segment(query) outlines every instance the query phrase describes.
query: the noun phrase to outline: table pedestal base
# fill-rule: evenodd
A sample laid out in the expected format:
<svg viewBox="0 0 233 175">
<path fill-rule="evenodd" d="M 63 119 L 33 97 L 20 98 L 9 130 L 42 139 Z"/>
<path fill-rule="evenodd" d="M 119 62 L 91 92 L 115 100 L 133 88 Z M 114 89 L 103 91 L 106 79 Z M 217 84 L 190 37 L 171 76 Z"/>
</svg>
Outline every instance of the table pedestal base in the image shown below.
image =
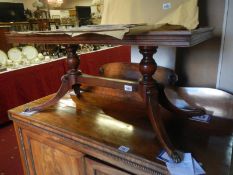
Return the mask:
<svg viewBox="0 0 233 175">
<path fill-rule="evenodd" d="M 169 101 L 165 95 L 163 85 L 158 84 L 153 78 L 152 75 L 156 72 L 157 66 L 156 62 L 154 61 L 153 56 L 157 52 L 157 47 L 149 46 L 140 46 L 139 50 L 143 57 L 140 64 L 139 69 L 143 77 L 141 81 L 136 85 L 131 82 L 115 80 L 106 79 L 98 77 L 94 80 L 89 77 L 81 77 L 82 73 L 78 70 L 79 64 L 79 58 L 76 54 L 76 45 L 70 45 L 67 49 L 68 55 L 67 60 L 69 70 L 67 74 L 62 77 L 62 83 L 60 88 L 55 96 L 51 99 L 45 103 L 35 107 L 26 110 L 29 111 L 40 111 L 58 102 L 58 100 L 64 96 L 70 89 L 74 89 L 75 92 L 78 98 L 80 97 L 80 86 L 82 81 L 86 85 L 90 84 L 95 86 L 110 87 L 114 88 L 123 87 L 124 83 L 131 83 L 134 90 L 139 92 L 143 99 L 147 109 L 147 115 L 159 141 L 162 146 L 176 163 L 180 162 L 182 159 L 182 155 L 178 153 L 172 145 L 164 127 L 160 113 L 160 107 L 162 106 L 170 111 L 180 114 L 189 115 L 189 116 L 196 115 L 200 115 L 205 113 L 204 109 L 190 108 L 187 110 L 183 110 L 176 107 L 171 103 Z"/>
</svg>

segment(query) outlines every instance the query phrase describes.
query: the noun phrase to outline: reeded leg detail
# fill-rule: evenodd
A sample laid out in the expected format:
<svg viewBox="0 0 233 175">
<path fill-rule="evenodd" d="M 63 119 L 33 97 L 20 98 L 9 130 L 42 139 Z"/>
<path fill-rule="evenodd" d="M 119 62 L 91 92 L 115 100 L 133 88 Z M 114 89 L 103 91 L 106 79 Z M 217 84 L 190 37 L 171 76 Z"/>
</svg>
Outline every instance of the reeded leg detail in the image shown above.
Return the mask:
<svg viewBox="0 0 233 175">
<path fill-rule="evenodd" d="M 55 96 L 48 101 L 42 104 L 35 107 L 25 109 L 25 112 L 37 111 L 41 111 L 46 108 L 52 105 L 53 105 L 61 99 L 71 88 L 69 80 L 69 75 L 64 75 L 62 78 L 62 83 L 60 87 Z"/>
<path fill-rule="evenodd" d="M 140 46 L 139 49 L 140 53 L 144 56 L 140 63 L 139 69 L 143 77 L 141 81 L 140 82 L 140 93 L 146 104 L 147 110 L 147 114 L 154 130 L 160 143 L 162 146 L 167 152 L 173 160 L 173 161 L 177 163 L 182 161 L 183 157 L 182 154 L 175 150 L 175 149 L 171 143 L 169 138 L 164 127 L 164 125 L 160 113 L 160 104 L 159 106 L 160 101 L 159 98 L 161 98 L 159 86 L 156 81 L 152 77 L 155 72 L 157 68 L 157 65 L 153 58 L 153 54 L 157 52 L 157 47 L 149 46 Z"/>
<path fill-rule="evenodd" d="M 79 98 L 80 94 L 80 85 L 76 83 L 76 77 L 80 75 L 81 75 L 81 73 L 78 69 L 80 62 L 78 55 L 76 54 L 77 46 L 78 45 L 68 45 L 67 48 L 67 65 L 69 70 L 68 71 L 62 78 L 62 83 L 60 87 L 55 96 L 48 101 L 42 104 L 35 107 L 26 109 L 25 111 L 41 111 L 46 108 L 58 102 L 70 89 L 74 88 L 75 92 Z"/>
<path fill-rule="evenodd" d="M 182 161 L 183 157 L 182 153 L 175 150 L 171 143 L 164 127 L 164 126 L 160 113 L 160 107 L 158 101 L 158 95 L 156 91 L 157 90 L 150 89 L 148 90 L 146 90 L 146 97 L 147 109 L 147 113 L 153 128 L 156 134 L 159 141 L 162 146 L 166 151 L 172 159 L 174 162 L 178 163 Z"/>
</svg>

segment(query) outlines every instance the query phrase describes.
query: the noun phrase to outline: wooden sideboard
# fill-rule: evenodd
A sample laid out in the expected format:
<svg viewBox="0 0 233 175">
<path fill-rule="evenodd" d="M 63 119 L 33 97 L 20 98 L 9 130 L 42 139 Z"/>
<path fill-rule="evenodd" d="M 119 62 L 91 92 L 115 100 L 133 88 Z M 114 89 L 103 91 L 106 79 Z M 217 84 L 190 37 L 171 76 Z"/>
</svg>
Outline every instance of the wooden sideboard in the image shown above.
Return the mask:
<svg viewBox="0 0 233 175">
<path fill-rule="evenodd" d="M 82 99 L 78 101 L 75 95 L 67 95 L 60 100 L 57 104 L 41 112 L 29 116 L 25 116 L 20 113 L 27 107 L 33 107 L 46 101 L 52 96 L 48 96 L 33 102 L 20 106 L 9 111 L 9 118 L 13 120 L 19 146 L 25 174 L 50 175 L 58 174 L 65 175 L 127 175 L 131 174 L 146 175 L 152 174 L 157 175 L 169 174 L 165 165 L 162 161 L 157 160 L 156 157 L 162 149 L 150 124 L 149 120 L 146 116 L 145 107 L 140 96 L 134 94 L 134 100 L 129 99 L 130 94 L 126 94 L 117 90 L 110 90 L 108 95 L 106 89 L 96 88 L 95 93 L 86 92 L 82 93 Z M 193 156 L 197 160 L 202 163 L 204 170 L 210 175 L 228 174 L 231 168 L 232 146 L 232 136 L 220 136 L 208 134 L 203 127 L 202 129 L 191 124 L 195 121 L 186 121 L 185 125 L 181 127 L 181 121 L 174 120 L 172 114 L 166 111 L 162 111 L 165 126 L 169 128 L 168 133 L 176 147 L 185 151 L 191 151 Z M 129 148 L 128 152 L 119 151 L 119 146 L 125 146 Z M 118 92 L 118 98 L 114 98 L 112 91 Z"/>
<path fill-rule="evenodd" d="M 114 118 L 100 111 L 100 109 L 85 103 L 80 103 L 80 108 L 76 111 L 76 104 L 71 100 L 68 94 L 56 105 L 47 110 L 29 117 L 18 114 L 24 110 L 25 106 L 18 107 L 10 111 L 10 118 L 13 120 L 20 149 L 25 174 L 44 174 L 49 175 L 60 174 L 73 175 L 96 174 L 106 175 L 147 174 L 168 174 L 166 168 L 155 160 L 155 156 L 161 148 L 154 144 L 154 136 L 153 131 L 149 129 L 144 130 L 127 123 Z M 46 97 L 25 105 L 27 106 L 33 106 L 36 104 L 41 103 L 52 97 Z M 121 145 L 129 147 L 131 149 L 128 153 L 124 153 L 118 150 Z M 150 158 L 146 161 L 145 157 Z M 145 126 L 150 126 L 149 123 Z M 142 143 L 145 146 L 141 147 Z M 156 162 L 149 161 L 150 159 Z"/>
</svg>

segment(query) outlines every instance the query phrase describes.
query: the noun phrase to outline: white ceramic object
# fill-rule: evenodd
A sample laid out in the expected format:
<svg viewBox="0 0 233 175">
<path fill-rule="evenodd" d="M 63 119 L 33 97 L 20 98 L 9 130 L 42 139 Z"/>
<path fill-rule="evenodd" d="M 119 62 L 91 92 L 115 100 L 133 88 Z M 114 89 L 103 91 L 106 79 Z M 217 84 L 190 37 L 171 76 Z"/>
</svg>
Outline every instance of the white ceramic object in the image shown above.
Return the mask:
<svg viewBox="0 0 233 175">
<path fill-rule="evenodd" d="M 22 60 L 22 64 L 26 66 L 30 65 L 30 61 L 25 58 Z"/>
<path fill-rule="evenodd" d="M 15 47 L 16 48 L 11 48 L 8 52 L 8 58 L 14 62 L 20 62 L 22 59 L 22 53 L 19 49 Z"/>
<path fill-rule="evenodd" d="M 45 61 L 50 61 L 50 56 L 45 56 Z"/>
<path fill-rule="evenodd" d="M 40 61 L 40 59 L 38 57 L 34 59 L 35 63 L 39 63 Z"/>
<path fill-rule="evenodd" d="M 9 59 L 7 61 L 7 65 L 12 65 L 13 63 L 13 61 Z"/>
<path fill-rule="evenodd" d="M 41 61 L 42 59 L 43 61 L 44 57 L 42 53 L 40 53 L 39 52 L 38 57 Z"/>
<path fill-rule="evenodd" d="M 38 52 L 36 48 L 32 46 L 27 46 L 23 47 L 22 51 L 23 55 L 27 58 L 25 59 L 31 60 L 36 59 L 38 55 Z"/>
<path fill-rule="evenodd" d="M 5 52 L 1 50 L 0 51 L 0 65 L 5 66 L 7 63 L 8 58 Z"/>
</svg>

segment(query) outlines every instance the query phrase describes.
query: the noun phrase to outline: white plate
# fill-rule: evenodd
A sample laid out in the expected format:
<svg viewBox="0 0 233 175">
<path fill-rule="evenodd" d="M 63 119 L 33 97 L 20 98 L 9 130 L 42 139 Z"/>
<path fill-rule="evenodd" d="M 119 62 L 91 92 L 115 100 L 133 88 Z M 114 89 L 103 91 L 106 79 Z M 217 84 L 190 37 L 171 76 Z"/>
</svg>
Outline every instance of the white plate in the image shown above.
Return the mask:
<svg viewBox="0 0 233 175">
<path fill-rule="evenodd" d="M 38 52 L 36 48 L 32 46 L 25 46 L 24 48 L 23 46 L 22 52 L 24 56 L 25 54 L 26 59 L 31 60 L 35 59 L 38 55 Z"/>
<path fill-rule="evenodd" d="M 1 50 L 0 51 L 0 65 L 5 66 L 7 62 L 8 57 L 7 56 L 5 52 Z"/>
<path fill-rule="evenodd" d="M 22 60 L 22 52 L 17 48 L 11 48 L 8 52 L 8 58 L 14 62 L 18 62 Z"/>
</svg>

